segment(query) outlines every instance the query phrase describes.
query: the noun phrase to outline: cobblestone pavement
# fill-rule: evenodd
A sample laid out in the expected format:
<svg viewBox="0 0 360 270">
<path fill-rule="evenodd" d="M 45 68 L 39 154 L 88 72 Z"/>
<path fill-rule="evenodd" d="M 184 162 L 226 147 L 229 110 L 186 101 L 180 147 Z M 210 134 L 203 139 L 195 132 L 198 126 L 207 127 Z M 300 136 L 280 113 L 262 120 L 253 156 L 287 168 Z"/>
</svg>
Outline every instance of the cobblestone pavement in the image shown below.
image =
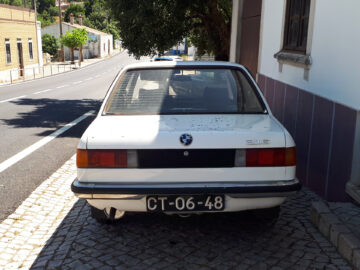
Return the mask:
<svg viewBox="0 0 360 270">
<path fill-rule="evenodd" d="M 331 212 L 335 214 L 342 222 L 344 224 L 349 228 L 352 233 L 360 239 L 360 207 L 352 203 L 344 203 L 332 202 L 327 204 Z"/>
<path fill-rule="evenodd" d="M 246 213 L 216 214 L 195 216 L 188 218 L 151 214 L 128 214 L 116 225 L 100 225 L 89 216 L 89 207 L 85 201 L 75 199 L 70 190 L 70 185 L 75 173 L 74 157 L 47 180 L 6 220 L 0 226 L 0 269 L 84 269 L 262 269 L 343 269 L 350 270 L 351 268 L 330 243 L 310 224 L 309 213 L 311 201 L 320 199 L 308 190 L 303 190 L 283 204 L 279 221 L 271 228 L 258 221 Z"/>
</svg>

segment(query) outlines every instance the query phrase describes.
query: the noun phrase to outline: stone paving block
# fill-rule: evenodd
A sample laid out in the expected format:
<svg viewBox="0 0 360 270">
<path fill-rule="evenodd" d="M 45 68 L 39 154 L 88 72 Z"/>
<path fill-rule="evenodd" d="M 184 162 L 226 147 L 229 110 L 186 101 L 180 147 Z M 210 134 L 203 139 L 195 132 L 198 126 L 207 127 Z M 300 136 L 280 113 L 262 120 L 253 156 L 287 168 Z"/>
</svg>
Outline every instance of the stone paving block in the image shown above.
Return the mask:
<svg viewBox="0 0 360 270">
<path fill-rule="evenodd" d="M 330 240 L 332 244 L 336 247 L 338 247 L 338 244 L 339 236 L 342 232 L 342 234 L 350 233 L 350 231 L 345 225 L 341 224 L 333 224 L 330 229 Z"/>
<path fill-rule="evenodd" d="M 339 238 L 338 247 L 339 252 L 350 262 L 352 262 L 353 252 L 353 250 L 358 249 L 360 249 L 360 242 L 353 234 L 349 233 L 350 234 L 340 234 Z"/>
<path fill-rule="evenodd" d="M 318 227 L 321 233 L 328 238 L 330 234 L 330 227 L 334 224 L 341 224 L 341 223 L 337 217 L 334 214 L 330 213 L 321 213 Z"/>
<path fill-rule="evenodd" d="M 360 249 L 357 249 L 353 251 L 352 263 L 355 269 L 356 270 L 360 270 Z"/>
<path fill-rule="evenodd" d="M 311 220 L 313 224 L 317 226 L 319 224 L 320 214 L 325 213 L 330 213 L 330 211 L 329 209 L 324 202 L 320 201 L 315 201 L 317 202 L 312 202 L 310 213 Z"/>
</svg>

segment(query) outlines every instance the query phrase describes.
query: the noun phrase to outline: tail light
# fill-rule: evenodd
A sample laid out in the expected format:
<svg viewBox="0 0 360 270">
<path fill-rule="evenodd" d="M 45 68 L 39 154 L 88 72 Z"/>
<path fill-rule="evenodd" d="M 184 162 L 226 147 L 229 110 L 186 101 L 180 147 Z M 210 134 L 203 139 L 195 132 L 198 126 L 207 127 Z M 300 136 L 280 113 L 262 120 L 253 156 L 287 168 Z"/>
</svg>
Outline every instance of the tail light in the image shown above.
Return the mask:
<svg viewBox="0 0 360 270">
<path fill-rule="evenodd" d="M 296 166 L 296 147 L 291 147 L 289 148 L 276 148 L 254 149 L 246 149 L 246 167 L 257 167 L 278 166 Z"/>
<path fill-rule="evenodd" d="M 91 150 L 77 149 L 77 167 L 80 168 L 133 168 L 137 167 L 137 152 L 134 150 Z"/>
</svg>

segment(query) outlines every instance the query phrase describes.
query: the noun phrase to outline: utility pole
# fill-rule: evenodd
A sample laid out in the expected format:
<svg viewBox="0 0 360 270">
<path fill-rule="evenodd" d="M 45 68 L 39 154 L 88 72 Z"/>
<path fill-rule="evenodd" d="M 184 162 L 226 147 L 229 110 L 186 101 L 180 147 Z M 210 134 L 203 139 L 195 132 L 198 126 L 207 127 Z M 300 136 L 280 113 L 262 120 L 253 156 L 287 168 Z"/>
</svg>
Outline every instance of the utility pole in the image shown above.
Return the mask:
<svg viewBox="0 0 360 270">
<path fill-rule="evenodd" d="M 62 21 L 61 4 L 61 0 L 56 0 L 58 1 L 59 11 L 59 18 L 60 34 L 60 38 L 61 38 L 63 34 L 62 27 Z M 61 45 L 61 52 L 59 56 L 59 61 L 63 62 L 64 60 L 64 47 L 65 46 Z"/>
<path fill-rule="evenodd" d="M 37 11 L 36 0 L 33 0 L 33 4 L 35 20 L 36 42 L 36 47 L 38 62 L 38 66 L 39 72 L 40 74 L 40 68 L 42 65 L 42 61 L 39 61 L 42 59 L 42 55 L 40 55 L 39 50 L 40 52 L 39 46 L 42 46 L 42 44 L 39 44 L 39 35 L 38 31 L 37 16 Z M 26 2 L 26 1 L 27 0 L 23 1 Z"/>
</svg>

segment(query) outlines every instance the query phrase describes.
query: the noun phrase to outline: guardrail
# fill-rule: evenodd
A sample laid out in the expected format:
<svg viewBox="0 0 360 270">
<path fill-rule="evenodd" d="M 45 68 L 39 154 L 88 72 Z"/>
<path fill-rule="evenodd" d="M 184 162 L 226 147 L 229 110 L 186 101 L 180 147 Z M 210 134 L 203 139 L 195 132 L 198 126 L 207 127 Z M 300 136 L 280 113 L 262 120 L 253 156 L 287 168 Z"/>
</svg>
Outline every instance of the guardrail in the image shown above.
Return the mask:
<svg viewBox="0 0 360 270">
<path fill-rule="evenodd" d="M 57 74 L 70 71 L 76 69 L 80 67 L 78 63 L 73 64 L 60 64 L 48 65 L 40 67 L 28 67 L 21 69 L 18 68 L 0 72 L 0 83 L 9 84 L 16 83 L 21 81 L 30 80 L 38 78 L 48 77 Z"/>
</svg>

